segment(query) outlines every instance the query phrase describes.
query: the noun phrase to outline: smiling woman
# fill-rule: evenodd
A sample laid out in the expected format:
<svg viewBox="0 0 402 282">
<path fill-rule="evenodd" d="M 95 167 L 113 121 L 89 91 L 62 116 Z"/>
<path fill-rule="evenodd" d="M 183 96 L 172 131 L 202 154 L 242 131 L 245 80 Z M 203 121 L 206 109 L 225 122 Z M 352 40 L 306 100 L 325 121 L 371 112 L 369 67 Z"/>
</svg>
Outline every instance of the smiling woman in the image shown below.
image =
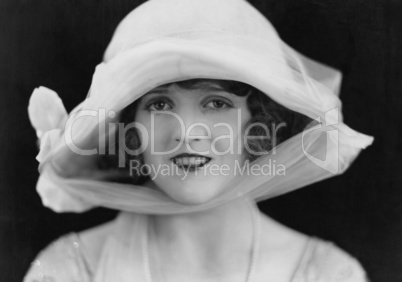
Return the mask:
<svg viewBox="0 0 402 282">
<path fill-rule="evenodd" d="M 268 280 L 300 282 L 321 281 L 366 281 L 364 270 L 356 260 L 333 244 L 292 230 L 261 213 L 254 202 L 282 194 L 343 172 L 362 149 L 371 144 L 372 138 L 354 131 L 342 122 L 341 103 L 337 96 L 340 80 L 339 72 L 302 56 L 282 42 L 269 22 L 244 0 L 151 0 L 140 6 L 126 17 L 119 26 L 105 54 L 104 62 L 97 67 L 88 97 L 68 117 L 54 92 L 40 88 L 32 96 L 28 113 L 41 141 L 39 192 L 45 205 L 59 212 L 73 211 L 81 212 L 96 206 L 102 206 L 122 210 L 115 221 L 83 232 L 66 235 L 43 251 L 28 272 L 25 281 L 152 281 L 237 281 L 260 282 Z M 254 173 L 274 163 L 283 167 L 287 173 L 277 174 Z M 55 107 L 52 126 L 45 122 L 43 104 Z M 236 169 L 251 165 L 251 174 L 238 174 Z"/>
<path fill-rule="evenodd" d="M 208 79 L 192 79 L 163 85 L 151 90 L 141 98 L 125 108 L 121 113 L 119 122 L 128 127 L 135 121 L 143 125 L 146 132 L 154 134 L 145 150 L 139 152 L 143 142 L 138 128 L 134 127 L 128 129 L 124 139 L 116 131 L 116 138 L 124 140 L 126 164 L 125 168 L 130 171 L 130 178 L 113 179 L 121 182 L 142 183 L 150 177 L 156 184 L 171 183 L 172 187 L 177 187 L 176 179 L 181 186 L 190 187 L 192 191 L 207 193 L 205 187 L 226 187 L 223 182 L 230 181 L 226 176 L 239 174 L 247 162 L 251 162 L 270 151 L 277 145 L 302 131 L 312 120 L 302 114 L 289 110 L 275 102 L 257 89 L 247 84 L 233 81 Z M 119 155 L 110 154 L 100 157 L 100 167 L 106 171 L 117 167 Z M 201 201 L 206 202 L 213 194 Z M 190 182 L 184 184 L 184 179 Z"/>
<path fill-rule="evenodd" d="M 230 134 L 229 129 L 236 134 L 241 131 L 238 126 L 244 126 L 251 116 L 247 106 L 246 97 L 236 96 L 223 91 L 217 92 L 206 91 L 202 89 L 189 91 L 180 88 L 173 84 L 167 88 L 164 94 L 148 94 L 142 97 L 136 111 L 135 120 L 144 126 L 147 131 L 154 133 L 152 140 L 154 146 L 148 147 L 143 153 L 144 163 L 156 167 L 168 165 L 172 162 L 180 169 L 192 170 L 183 182 L 182 177 L 169 174 L 155 177 L 152 171 L 150 175 L 154 183 L 173 199 L 181 203 L 199 204 L 207 202 L 220 193 L 228 179 L 224 176 L 214 176 L 207 170 L 208 166 L 203 166 L 204 173 L 196 175 L 194 170 L 198 167 L 188 162 L 196 160 L 185 156 L 182 154 L 194 154 L 194 157 L 200 157 L 208 158 L 208 164 L 221 166 L 226 165 L 233 169 L 236 161 L 244 162 L 243 155 L 236 146 L 241 144 L 234 143 L 233 139 L 243 139 L 242 136 L 234 136 L 227 138 Z M 183 135 L 181 123 L 187 129 Z M 241 113 L 240 124 L 237 124 L 239 112 Z M 216 126 L 218 123 L 226 126 Z"/>
</svg>

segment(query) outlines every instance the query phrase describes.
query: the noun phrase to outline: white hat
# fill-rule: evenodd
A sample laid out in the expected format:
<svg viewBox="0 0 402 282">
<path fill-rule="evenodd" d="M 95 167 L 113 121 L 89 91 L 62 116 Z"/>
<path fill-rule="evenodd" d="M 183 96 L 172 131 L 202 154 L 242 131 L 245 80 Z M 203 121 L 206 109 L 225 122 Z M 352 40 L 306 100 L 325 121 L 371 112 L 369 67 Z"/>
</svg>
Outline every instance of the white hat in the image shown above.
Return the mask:
<svg viewBox="0 0 402 282">
<path fill-rule="evenodd" d="M 141 213 L 173 213 L 203 210 L 244 195 L 260 200 L 276 196 L 341 173 L 346 169 L 361 150 L 372 143 L 373 138 L 359 133 L 349 128 L 342 122 L 341 103 L 337 95 L 341 79 L 340 72 L 302 56 L 283 42 L 269 21 L 247 2 L 242 0 L 152 0 L 143 4 L 126 16 L 118 27 L 105 53 L 104 62 L 96 67 L 89 95 L 68 117 L 55 93 L 42 87 L 34 91 L 30 101 L 29 111 L 32 124 L 36 129 L 41 140 L 41 151 L 38 157 L 41 175 L 37 187 L 44 204 L 57 212 L 72 211 L 80 212 L 96 206 L 101 206 Z M 286 141 L 276 148 L 276 154 L 261 157 L 255 162 L 263 164 L 273 160 L 286 166 L 286 176 L 244 176 L 232 182 L 228 191 L 206 204 L 190 206 L 177 203 L 160 192 L 144 186 L 110 183 L 99 180 L 99 173 L 93 163 L 93 158 L 80 156 L 72 151 L 72 147 L 91 149 L 98 145 L 99 123 L 116 121 L 113 113 L 117 113 L 150 90 L 160 85 L 193 78 L 203 78 L 233 80 L 249 84 L 265 93 L 273 100 L 288 108 L 317 120 L 320 124 Z M 325 153 L 325 161 L 314 157 L 317 153 Z M 59 109 L 50 117 L 48 108 Z M 87 177 L 74 172 L 88 170 Z M 101 117 L 99 108 L 106 114 Z M 96 117 L 87 115 L 98 112 Z M 322 141 L 322 136 L 326 136 L 326 142 Z"/>
</svg>

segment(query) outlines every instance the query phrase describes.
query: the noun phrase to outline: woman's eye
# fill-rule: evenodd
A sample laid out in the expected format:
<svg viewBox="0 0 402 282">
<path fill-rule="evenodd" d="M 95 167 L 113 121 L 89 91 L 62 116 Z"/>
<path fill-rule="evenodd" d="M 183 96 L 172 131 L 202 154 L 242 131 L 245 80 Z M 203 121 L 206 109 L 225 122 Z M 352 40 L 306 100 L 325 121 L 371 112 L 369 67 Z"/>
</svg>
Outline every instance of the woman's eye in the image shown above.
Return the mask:
<svg viewBox="0 0 402 282">
<path fill-rule="evenodd" d="M 148 105 L 147 108 L 150 111 L 163 111 L 171 109 L 171 107 L 167 102 L 163 101 L 157 101 Z"/>
<path fill-rule="evenodd" d="M 209 102 L 206 105 L 207 108 L 220 109 L 232 108 L 231 104 L 227 102 L 220 100 L 213 100 Z"/>
</svg>

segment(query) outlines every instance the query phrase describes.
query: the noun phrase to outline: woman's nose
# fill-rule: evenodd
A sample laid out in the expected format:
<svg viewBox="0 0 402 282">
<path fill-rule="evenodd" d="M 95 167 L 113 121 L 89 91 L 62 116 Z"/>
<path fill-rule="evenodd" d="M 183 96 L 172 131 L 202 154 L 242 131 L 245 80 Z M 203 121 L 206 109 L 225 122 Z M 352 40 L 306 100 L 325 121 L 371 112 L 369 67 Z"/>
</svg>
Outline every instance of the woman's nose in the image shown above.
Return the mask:
<svg viewBox="0 0 402 282">
<path fill-rule="evenodd" d="M 186 110 L 178 114 L 180 119 L 181 129 L 175 130 L 173 138 L 177 142 L 184 142 L 187 144 L 191 144 L 191 143 L 211 138 L 211 132 L 206 123 L 202 122 L 202 118 L 200 117 L 200 113 L 197 113 L 197 111 Z"/>
</svg>

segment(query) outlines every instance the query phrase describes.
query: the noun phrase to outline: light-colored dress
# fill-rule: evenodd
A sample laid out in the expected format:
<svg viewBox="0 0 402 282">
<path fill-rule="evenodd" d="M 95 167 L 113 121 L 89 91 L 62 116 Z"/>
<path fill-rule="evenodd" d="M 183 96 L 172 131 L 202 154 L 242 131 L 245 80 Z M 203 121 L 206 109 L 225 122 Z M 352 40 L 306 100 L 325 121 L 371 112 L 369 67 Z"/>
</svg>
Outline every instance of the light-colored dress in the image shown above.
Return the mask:
<svg viewBox="0 0 402 282">
<path fill-rule="evenodd" d="M 30 269 L 23 282 L 88 282 L 93 281 L 94 271 L 87 258 L 87 255 L 79 236 L 77 233 L 70 233 L 55 241 L 39 254 L 37 258 L 32 264 Z M 368 282 L 366 275 L 359 262 L 332 243 L 320 239 L 315 237 L 310 237 L 304 252 L 290 282 Z M 266 281 L 271 281 L 268 277 Z"/>
</svg>

